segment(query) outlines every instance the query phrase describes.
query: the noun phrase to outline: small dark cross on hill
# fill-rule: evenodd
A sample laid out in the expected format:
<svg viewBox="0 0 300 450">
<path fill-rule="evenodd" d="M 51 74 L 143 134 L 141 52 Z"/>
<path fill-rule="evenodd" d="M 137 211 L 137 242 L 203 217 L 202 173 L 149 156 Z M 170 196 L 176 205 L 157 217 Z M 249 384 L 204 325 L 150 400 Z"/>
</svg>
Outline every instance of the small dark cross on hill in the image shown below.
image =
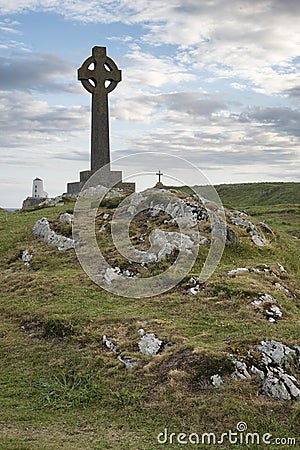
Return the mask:
<svg viewBox="0 0 300 450">
<path fill-rule="evenodd" d="M 161 183 L 161 177 L 163 174 L 159 169 L 159 172 L 155 174 L 158 176 L 158 183 Z"/>
</svg>

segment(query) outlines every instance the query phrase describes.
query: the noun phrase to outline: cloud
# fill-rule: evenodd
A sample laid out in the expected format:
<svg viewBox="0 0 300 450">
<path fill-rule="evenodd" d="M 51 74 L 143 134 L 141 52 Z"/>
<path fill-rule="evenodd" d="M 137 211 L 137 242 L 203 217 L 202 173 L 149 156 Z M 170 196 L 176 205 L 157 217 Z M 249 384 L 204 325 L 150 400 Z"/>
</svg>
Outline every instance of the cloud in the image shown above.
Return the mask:
<svg viewBox="0 0 300 450">
<path fill-rule="evenodd" d="M 68 107 L 59 105 L 54 106 L 50 106 L 47 102 L 38 100 L 32 95 L 28 93 L 20 91 L 14 91 L 12 92 L 0 92 L 0 146 L 3 148 L 17 148 L 22 149 L 33 147 L 35 148 L 37 145 L 46 146 L 51 144 L 64 142 L 72 136 L 75 136 L 89 129 L 89 108 L 80 106 L 72 106 Z"/>
<path fill-rule="evenodd" d="M 18 21 L 12 20 L 8 18 L 7 18 L 2 21 L 0 21 L 0 31 L 4 33 L 17 34 L 21 34 L 19 30 L 17 28 L 20 24 Z"/>
<path fill-rule="evenodd" d="M 240 115 L 240 120 L 243 122 L 255 121 L 267 126 L 271 128 L 279 133 L 300 137 L 300 129 L 299 125 L 300 121 L 300 111 L 285 107 L 257 107 L 248 110 L 248 111 Z"/>
<path fill-rule="evenodd" d="M 170 44 L 178 47 L 178 59 L 186 62 L 185 70 L 181 73 L 186 76 L 191 75 L 193 70 L 207 72 L 212 77 L 230 79 L 242 85 L 245 80 L 258 92 L 272 94 L 294 89 L 298 85 L 299 61 L 299 26 L 300 4 L 298 0 L 253 0 L 249 2 L 234 0 L 227 2 L 223 0 L 214 0 L 203 2 L 196 0 L 180 0 L 174 3 L 167 0 L 158 0 L 154 3 L 147 0 L 105 0 L 98 2 L 91 0 L 69 0 L 62 2 L 58 0 L 46 0 L 42 2 L 35 0 L 0 0 L 0 9 L 3 14 L 25 12 L 29 10 L 54 12 L 62 15 L 68 20 L 84 23 L 106 23 L 120 22 L 129 25 L 140 25 L 144 30 L 141 40 L 152 46 Z M 150 76 L 140 71 L 137 78 L 148 84 L 150 78 L 153 86 L 162 86 L 162 77 L 156 69 Z M 146 55 L 128 54 L 132 64 L 140 62 Z M 161 72 L 165 71 L 162 65 Z"/>
<path fill-rule="evenodd" d="M 71 63 L 51 54 L 41 54 L 21 52 L 16 52 L 9 57 L 0 57 L 0 90 L 20 90 L 51 92 L 76 92 L 73 83 L 75 71 Z"/>
</svg>

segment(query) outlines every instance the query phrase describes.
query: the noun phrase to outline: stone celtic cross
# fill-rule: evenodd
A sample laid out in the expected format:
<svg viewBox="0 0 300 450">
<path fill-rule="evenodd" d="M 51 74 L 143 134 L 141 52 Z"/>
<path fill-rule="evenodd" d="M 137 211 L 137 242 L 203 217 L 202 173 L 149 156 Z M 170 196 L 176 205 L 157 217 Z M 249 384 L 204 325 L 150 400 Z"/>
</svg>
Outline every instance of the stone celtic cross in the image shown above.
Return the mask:
<svg viewBox="0 0 300 450">
<path fill-rule="evenodd" d="M 92 54 L 82 65 L 78 70 L 78 78 L 86 90 L 92 94 L 92 115 L 91 138 L 91 170 L 94 172 L 107 165 L 110 171 L 109 125 L 108 100 L 108 95 L 117 85 L 121 80 L 121 72 L 112 59 L 106 56 L 106 48 L 97 46 L 92 48 Z"/>
</svg>

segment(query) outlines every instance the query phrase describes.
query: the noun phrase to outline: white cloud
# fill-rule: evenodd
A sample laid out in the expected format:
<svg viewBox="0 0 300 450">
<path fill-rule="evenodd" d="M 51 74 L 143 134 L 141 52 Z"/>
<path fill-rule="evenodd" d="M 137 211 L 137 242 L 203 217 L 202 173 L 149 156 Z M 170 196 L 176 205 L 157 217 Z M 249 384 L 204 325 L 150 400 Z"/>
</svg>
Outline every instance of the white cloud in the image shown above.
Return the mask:
<svg viewBox="0 0 300 450">
<path fill-rule="evenodd" d="M 69 20 L 91 23 L 106 23 L 119 22 L 142 25 L 145 31 L 142 39 L 151 45 L 172 44 L 182 49 L 181 55 L 195 70 L 206 70 L 216 77 L 232 78 L 236 77 L 253 83 L 253 88 L 260 89 L 267 94 L 280 93 L 285 89 L 295 89 L 299 68 L 297 58 L 299 54 L 299 26 L 300 4 L 298 0 L 254 0 L 247 2 L 240 0 L 233 0 L 229 2 L 222 0 L 201 1 L 197 0 L 180 0 L 174 3 L 167 0 L 105 0 L 98 2 L 91 0 L 69 0 L 62 2 L 55 0 L 46 0 L 41 3 L 37 0 L 14 0 L 10 2 L 0 0 L 0 8 L 3 14 L 31 10 L 55 11 Z M 155 69 L 151 75 L 152 86 L 161 86 L 161 77 Z M 131 53 L 132 63 L 139 63 L 139 54 Z M 139 79 L 148 83 L 149 77 L 140 75 Z"/>
<path fill-rule="evenodd" d="M 68 107 L 59 105 L 51 106 L 45 101 L 38 100 L 30 94 L 22 91 L 6 92 L 0 91 L 0 124 L 1 145 L 2 149 L 12 149 L 18 148 L 30 153 L 32 147 L 35 149 L 39 146 L 44 146 L 56 144 L 68 140 L 70 136 L 76 136 L 89 128 L 89 113 L 87 107 L 77 106 Z M 15 154 L 15 150 L 11 150 L 11 154 Z"/>
</svg>

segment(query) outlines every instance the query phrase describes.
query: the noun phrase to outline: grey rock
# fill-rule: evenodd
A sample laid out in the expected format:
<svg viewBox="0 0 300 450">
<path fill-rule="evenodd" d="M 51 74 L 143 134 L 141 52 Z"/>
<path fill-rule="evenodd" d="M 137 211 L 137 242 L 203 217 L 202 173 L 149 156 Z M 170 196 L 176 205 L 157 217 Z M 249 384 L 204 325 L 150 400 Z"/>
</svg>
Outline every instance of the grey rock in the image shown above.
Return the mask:
<svg viewBox="0 0 300 450">
<path fill-rule="evenodd" d="M 49 224 L 48 220 L 44 217 L 36 222 L 32 229 L 34 235 L 40 238 L 45 241 L 48 245 L 52 245 L 56 247 L 60 251 L 65 251 L 74 248 L 74 240 L 58 234 L 51 230 Z"/>
<path fill-rule="evenodd" d="M 229 276 L 230 275 L 237 275 L 237 274 L 249 272 L 249 269 L 247 268 L 236 268 L 238 269 L 234 269 L 227 272 Z"/>
<path fill-rule="evenodd" d="M 212 385 L 216 388 L 220 388 L 220 387 L 223 382 L 221 376 L 218 374 L 211 376 L 210 379 Z"/>
<path fill-rule="evenodd" d="M 268 242 L 264 237 L 257 233 L 253 232 L 250 233 L 251 237 L 251 238 L 255 245 L 260 246 L 258 247 L 263 247 L 267 245 L 268 243 Z"/>
<path fill-rule="evenodd" d="M 286 273 L 287 272 L 283 265 L 279 263 L 277 263 L 280 271 L 282 273 Z"/>
<path fill-rule="evenodd" d="M 132 359 L 124 357 L 122 351 L 118 349 L 117 345 L 105 335 L 103 335 L 102 338 L 103 345 L 109 350 L 116 354 L 117 354 L 117 358 L 119 361 L 125 365 L 126 369 L 131 369 L 135 368 L 138 364 L 137 362 L 132 360 Z"/>
<path fill-rule="evenodd" d="M 138 345 L 140 352 L 145 355 L 152 356 L 157 354 L 160 350 L 163 342 L 154 335 L 156 334 L 151 333 L 147 333 L 143 335 L 142 336 L 140 340 L 139 339 Z"/>
<path fill-rule="evenodd" d="M 69 224 L 72 224 L 74 218 L 73 214 L 70 214 L 66 212 L 67 213 L 62 214 L 59 216 L 59 220 L 62 222 L 65 222 Z"/>
<path fill-rule="evenodd" d="M 258 375 L 263 381 L 265 377 L 265 373 L 261 370 L 256 367 L 257 366 L 252 366 L 250 370 L 251 370 L 251 371 L 254 375 Z"/>
<path fill-rule="evenodd" d="M 115 353 L 117 353 L 117 348 L 116 344 L 115 344 L 105 335 L 102 336 L 102 341 L 106 348 L 107 348 Z"/>
<path fill-rule="evenodd" d="M 237 359 L 232 356 L 230 358 L 232 362 L 235 367 L 235 371 L 232 373 L 232 377 L 235 378 L 247 379 L 251 378 L 251 375 L 249 374 L 247 366 L 245 362 Z"/>
<path fill-rule="evenodd" d="M 283 400 L 291 400 L 291 397 L 286 386 L 285 385 L 283 381 L 282 381 L 278 378 L 272 375 L 268 375 L 263 382 L 261 390 L 271 397 L 276 399 Z"/>
<path fill-rule="evenodd" d="M 135 368 L 138 364 L 139 363 L 129 358 L 125 358 L 122 354 L 123 353 L 120 353 L 117 358 L 117 359 L 125 365 L 126 369 L 131 370 Z"/>
<path fill-rule="evenodd" d="M 284 372 L 283 369 L 270 367 L 267 375 L 262 385 L 262 391 L 266 392 L 270 396 L 276 399 L 283 400 L 295 400 L 300 401 L 300 390 L 297 385 L 297 381 L 296 378 Z"/>
<path fill-rule="evenodd" d="M 33 256 L 34 255 L 30 254 L 28 250 L 24 250 L 22 253 L 22 258 L 21 256 L 23 263 L 24 261 L 24 265 L 28 267 L 30 266 L 30 262 Z"/>
<path fill-rule="evenodd" d="M 287 289 L 279 283 L 277 281 L 275 284 L 275 287 L 281 291 L 282 292 L 286 294 L 290 294 L 289 290 Z"/>
<path fill-rule="evenodd" d="M 230 246 L 234 246 L 238 245 L 239 240 L 239 236 L 238 235 L 233 228 L 232 228 L 228 226 L 226 228 L 226 244 Z"/>
<path fill-rule="evenodd" d="M 269 321 L 275 323 L 280 319 L 282 318 L 282 312 L 278 306 L 276 305 L 272 305 L 265 311 Z"/>
<path fill-rule="evenodd" d="M 289 368 L 290 367 L 294 367 L 297 357 L 296 350 L 290 348 L 286 346 L 280 342 L 273 340 L 266 341 L 261 341 L 261 344 L 257 346 L 257 350 L 262 354 L 262 359 L 263 363 L 267 366 L 271 364 L 272 365 L 277 366 L 283 369 Z"/>
<path fill-rule="evenodd" d="M 159 261 L 167 255 L 172 253 L 174 249 L 179 249 L 188 253 L 192 252 L 196 249 L 196 245 L 190 237 L 182 233 L 176 232 L 168 232 L 156 229 L 151 232 L 149 236 L 149 240 L 151 244 L 151 253 L 154 253 L 156 256 L 156 260 Z M 205 245 L 208 241 L 206 237 L 200 236 L 199 241 L 199 245 Z"/>
</svg>

